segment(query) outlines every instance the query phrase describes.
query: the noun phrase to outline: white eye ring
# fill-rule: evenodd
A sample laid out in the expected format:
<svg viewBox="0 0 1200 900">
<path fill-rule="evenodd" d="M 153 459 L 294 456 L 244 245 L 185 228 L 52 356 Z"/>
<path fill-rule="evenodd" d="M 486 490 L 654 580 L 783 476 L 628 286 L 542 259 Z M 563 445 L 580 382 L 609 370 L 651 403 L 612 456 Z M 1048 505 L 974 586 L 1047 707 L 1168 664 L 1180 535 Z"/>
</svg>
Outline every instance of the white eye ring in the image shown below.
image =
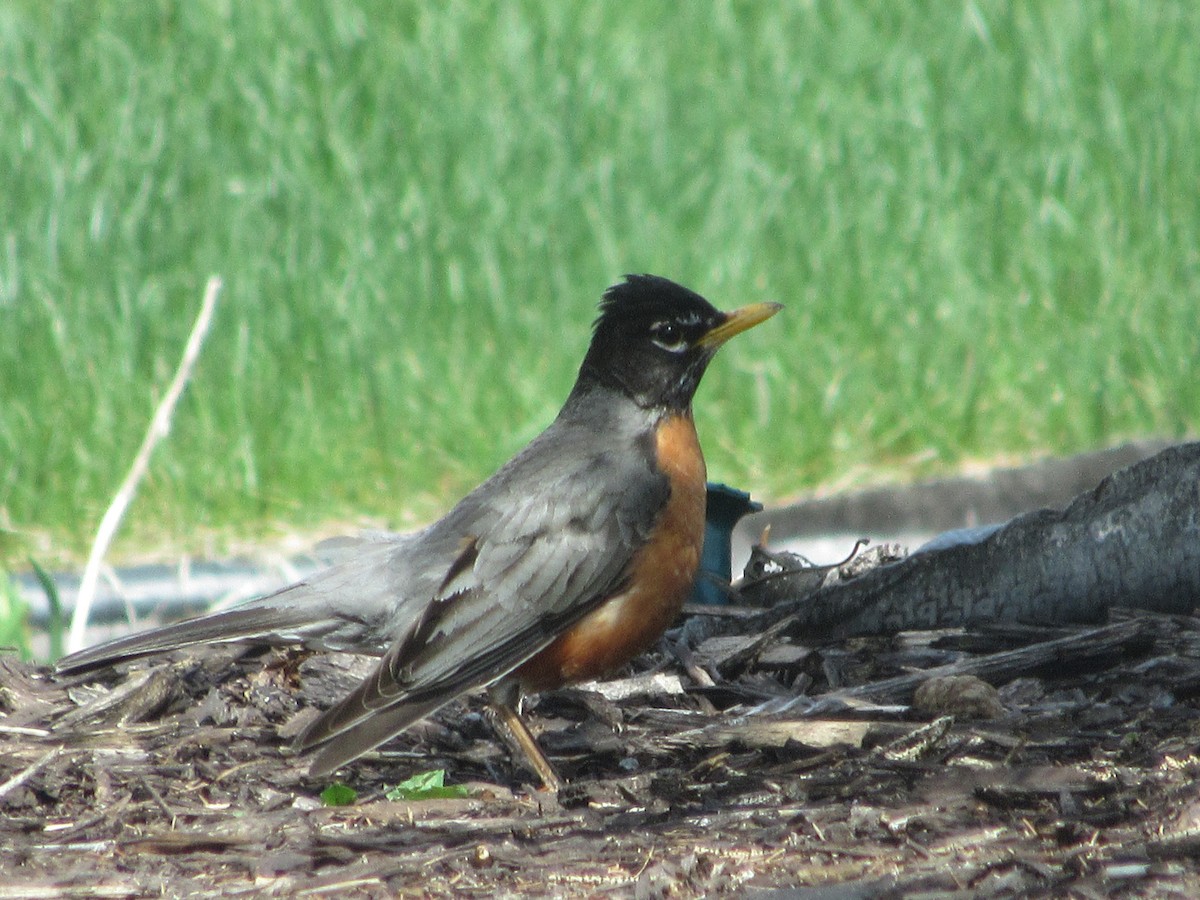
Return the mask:
<svg viewBox="0 0 1200 900">
<path fill-rule="evenodd" d="M 685 351 L 689 345 L 688 341 L 679 335 L 679 328 L 674 323 L 665 321 L 654 324 L 651 329 L 653 344 L 671 353 L 679 354 Z M 652 335 L 663 333 L 663 339 Z"/>
<path fill-rule="evenodd" d="M 653 343 L 657 346 L 671 353 L 680 354 L 684 352 L 688 346 L 687 342 L 681 339 L 673 343 L 668 343 L 654 339 Z"/>
</svg>

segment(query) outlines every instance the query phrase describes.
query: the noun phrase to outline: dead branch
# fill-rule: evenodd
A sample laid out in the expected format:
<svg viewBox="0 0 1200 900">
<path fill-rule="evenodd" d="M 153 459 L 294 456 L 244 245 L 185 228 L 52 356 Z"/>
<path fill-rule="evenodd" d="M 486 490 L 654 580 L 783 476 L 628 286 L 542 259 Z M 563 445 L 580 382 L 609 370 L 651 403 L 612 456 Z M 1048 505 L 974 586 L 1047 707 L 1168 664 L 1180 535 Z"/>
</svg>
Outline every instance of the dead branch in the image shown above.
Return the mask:
<svg viewBox="0 0 1200 900">
<path fill-rule="evenodd" d="M 210 325 L 216 301 L 222 286 L 221 278 L 214 276 L 207 281 L 201 308 L 189 336 L 179 365 L 167 391 L 155 412 L 143 441 L 125 478 L 102 519 L 85 568 L 73 614 L 67 645 L 68 652 L 75 652 L 84 646 L 89 616 L 103 558 L 148 468 L 150 455 L 159 442 L 169 434 L 171 419 L 177 402 L 189 379 Z"/>
<path fill-rule="evenodd" d="M 828 585 L 810 596 L 788 592 L 788 579 L 782 577 L 738 587 L 749 602 L 772 607 L 758 627 L 795 616 L 790 632 L 807 640 L 1019 621 L 1046 624 L 1102 622 L 1112 606 L 1133 606 L 1158 612 L 1188 614 L 1200 603 L 1200 442 L 1172 447 L 1149 459 L 1114 474 L 1061 510 L 1041 510 L 1022 515 L 978 540 L 919 552 L 899 562 L 873 569 L 854 579 Z"/>
</svg>

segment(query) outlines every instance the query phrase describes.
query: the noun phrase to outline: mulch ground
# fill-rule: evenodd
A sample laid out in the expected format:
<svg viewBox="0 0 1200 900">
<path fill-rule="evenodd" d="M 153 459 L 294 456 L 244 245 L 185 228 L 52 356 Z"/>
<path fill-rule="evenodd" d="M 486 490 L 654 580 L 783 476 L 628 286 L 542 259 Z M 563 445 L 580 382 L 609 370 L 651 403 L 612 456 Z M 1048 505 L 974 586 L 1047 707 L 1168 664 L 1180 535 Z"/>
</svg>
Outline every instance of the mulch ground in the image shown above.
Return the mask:
<svg viewBox="0 0 1200 900">
<path fill-rule="evenodd" d="M 64 679 L 8 659 L 0 668 L 0 897 L 285 896 L 706 896 L 790 890 L 789 897 L 1200 896 L 1200 626 L 1194 618 L 1124 613 L 1099 628 L 1011 628 L 907 634 L 811 647 L 755 634 L 752 617 L 697 617 L 627 675 L 596 690 L 565 690 L 530 703 L 529 720 L 569 786 L 557 795 L 538 790 L 495 737 L 476 697 L 463 699 L 339 774 L 359 795 L 353 806 L 323 807 L 318 796 L 328 781 L 309 777 L 289 738 L 352 683 L 362 659 L 227 649 L 139 664 L 131 670 Z M 415 773 L 438 769 L 470 791 L 466 798 L 400 802 L 384 799 L 386 789 Z M 920 670 L 935 674 L 919 691 L 892 695 Z M 1004 657 L 1003 677 L 981 663 Z"/>
</svg>

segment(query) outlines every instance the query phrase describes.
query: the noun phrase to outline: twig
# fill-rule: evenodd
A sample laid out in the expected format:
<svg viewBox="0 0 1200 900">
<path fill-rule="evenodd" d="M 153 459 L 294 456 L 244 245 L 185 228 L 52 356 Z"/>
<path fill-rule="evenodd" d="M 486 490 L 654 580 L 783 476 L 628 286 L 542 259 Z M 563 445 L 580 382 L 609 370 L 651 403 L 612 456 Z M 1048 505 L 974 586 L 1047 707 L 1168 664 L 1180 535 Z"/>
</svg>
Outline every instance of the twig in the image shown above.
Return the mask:
<svg viewBox="0 0 1200 900">
<path fill-rule="evenodd" d="M 841 561 L 829 564 L 804 566 L 797 568 L 786 568 L 754 577 L 742 579 L 735 590 L 743 590 L 748 587 L 756 587 L 765 582 L 792 576 L 810 576 L 814 574 L 825 574 L 841 568 L 852 562 L 861 550 L 871 543 L 871 538 L 862 537 L 857 539 L 849 554 Z"/>
<path fill-rule="evenodd" d="M 957 662 L 827 693 L 807 700 L 816 701 L 809 711 L 826 708 L 817 704 L 844 699 L 865 698 L 878 702 L 906 702 L 921 683 L 934 677 L 972 675 L 993 683 L 1001 683 L 1044 666 L 1059 665 L 1060 669 L 1069 666 L 1081 666 L 1108 655 L 1121 652 L 1131 645 L 1151 638 L 1155 622 L 1141 618 L 1135 618 L 1084 630 L 1062 637 L 1008 651 L 964 659 Z"/>
<path fill-rule="evenodd" d="M 167 392 L 156 410 L 146 435 L 129 471 L 102 519 L 85 568 L 73 614 L 67 646 L 68 653 L 82 649 L 101 564 L 120 522 L 148 468 L 150 454 L 160 440 L 167 436 L 174 408 L 189 378 L 210 325 L 217 298 L 222 286 L 221 278 L 213 275 L 207 283 L 201 308 L 188 339 L 181 361 Z"/>
<path fill-rule="evenodd" d="M 19 773 L 0 785 L 0 798 L 20 786 L 39 770 L 56 757 L 61 751 L 62 747 L 55 747 L 46 753 L 40 758 Z"/>
</svg>

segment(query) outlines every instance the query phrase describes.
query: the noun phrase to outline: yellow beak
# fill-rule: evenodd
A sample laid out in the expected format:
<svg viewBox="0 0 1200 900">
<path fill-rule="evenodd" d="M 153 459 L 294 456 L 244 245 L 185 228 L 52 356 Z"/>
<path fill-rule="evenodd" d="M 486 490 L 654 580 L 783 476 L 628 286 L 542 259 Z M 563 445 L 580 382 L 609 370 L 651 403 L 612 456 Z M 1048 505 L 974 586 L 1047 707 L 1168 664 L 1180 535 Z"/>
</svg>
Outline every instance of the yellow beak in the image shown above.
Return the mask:
<svg viewBox="0 0 1200 900">
<path fill-rule="evenodd" d="M 703 335 L 696 344 L 702 347 L 716 349 L 732 337 L 767 320 L 783 308 L 781 304 L 765 302 L 748 305 L 726 314 L 724 321 Z"/>
</svg>

